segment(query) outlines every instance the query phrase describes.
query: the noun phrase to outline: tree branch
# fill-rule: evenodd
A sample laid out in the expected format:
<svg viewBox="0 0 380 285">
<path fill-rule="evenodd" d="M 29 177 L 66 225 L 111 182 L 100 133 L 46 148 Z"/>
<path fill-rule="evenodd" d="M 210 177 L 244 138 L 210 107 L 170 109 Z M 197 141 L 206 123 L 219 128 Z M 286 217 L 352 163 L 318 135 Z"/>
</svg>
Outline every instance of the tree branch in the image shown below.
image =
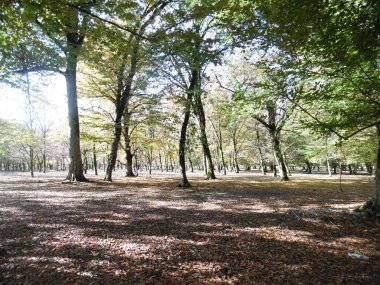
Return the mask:
<svg viewBox="0 0 380 285">
<path fill-rule="evenodd" d="M 81 12 L 86 14 L 95 19 L 106 23 L 114 26 L 121 30 L 128 32 L 140 38 L 145 40 L 149 40 L 148 38 L 138 33 L 131 29 L 127 28 L 124 27 L 114 22 L 101 17 L 83 8 L 79 5 L 74 4 L 66 3 L 67 6 L 74 8 Z"/>
<path fill-rule="evenodd" d="M 34 72 L 38 72 L 47 71 L 55 72 L 64 75 L 66 75 L 66 73 L 58 68 L 53 67 L 49 66 L 41 65 L 42 66 L 37 66 L 29 68 L 24 68 L 20 70 L 15 70 L 11 72 L 13 72 L 23 74 Z"/>
</svg>

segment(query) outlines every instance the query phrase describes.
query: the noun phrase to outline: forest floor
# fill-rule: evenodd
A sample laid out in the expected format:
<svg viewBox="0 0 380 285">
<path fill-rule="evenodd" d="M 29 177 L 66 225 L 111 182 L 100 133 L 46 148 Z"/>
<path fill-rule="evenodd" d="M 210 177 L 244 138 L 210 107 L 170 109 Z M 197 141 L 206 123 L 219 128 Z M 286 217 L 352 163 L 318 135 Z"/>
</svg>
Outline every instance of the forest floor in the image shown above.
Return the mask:
<svg viewBox="0 0 380 285">
<path fill-rule="evenodd" d="M 375 181 L 369 176 L 343 176 L 341 192 L 338 176 L 294 174 L 289 182 L 281 182 L 268 175 L 264 177 L 257 173 L 230 174 L 214 181 L 206 181 L 200 173 L 189 176 L 194 187 L 187 189 L 177 188 L 179 174 L 162 174 L 157 172 L 150 176 L 143 174 L 136 178 L 122 177 L 123 173 L 118 173 L 113 183 L 103 182 L 100 176 L 88 175 L 89 183 L 61 183 L 64 173 L 37 174 L 35 179 L 28 178 L 27 173 L 8 173 L 0 172 L 0 284 L 360 284 L 379 284 L 380 274 L 380 227 L 370 220 L 355 220 L 350 210 L 360 205 L 373 195 Z M 368 256 L 367 260 L 350 256 L 351 253 Z"/>
</svg>

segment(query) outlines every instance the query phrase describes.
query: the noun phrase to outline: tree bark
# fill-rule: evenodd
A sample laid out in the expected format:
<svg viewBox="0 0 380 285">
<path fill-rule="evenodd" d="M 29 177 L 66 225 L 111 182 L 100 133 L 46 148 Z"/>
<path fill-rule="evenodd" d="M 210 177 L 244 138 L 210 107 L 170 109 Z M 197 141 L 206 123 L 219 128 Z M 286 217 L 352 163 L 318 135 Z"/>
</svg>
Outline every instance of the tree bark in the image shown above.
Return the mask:
<svg viewBox="0 0 380 285">
<path fill-rule="evenodd" d="M 377 138 L 377 146 L 378 144 L 377 151 L 376 168 L 375 175 L 376 182 L 375 195 L 375 202 L 376 212 L 379 213 L 380 213 L 380 124 L 377 124 L 376 126 Z"/>
<path fill-rule="evenodd" d="M 281 151 L 280 142 L 278 138 L 275 134 L 271 134 L 274 151 L 275 158 L 279 167 L 279 171 L 280 177 L 282 181 L 288 181 L 289 179 L 286 167 L 284 160 L 283 155 Z"/>
<path fill-rule="evenodd" d="M 264 160 L 264 159 L 261 146 L 260 136 L 259 131 L 257 123 L 255 127 L 256 136 L 256 140 L 259 153 L 260 159 L 260 164 L 263 176 L 264 174 L 265 176 L 267 171 L 266 166 Z"/>
<path fill-rule="evenodd" d="M 93 143 L 93 163 L 95 174 L 96 175 L 98 175 L 97 162 L 97 157 L 95 143 Z"/>
<path fill-rule="evenodd" d="M 68 60 L 68 68 L 65 74 L 67 90 L 68 104 L 68 111 L 70 131 L 70 143 L 69 154 L 71 162 L 70 161 L 69 172 L 66 179 L 72 181 L 87 181 L 83 173 L 83 169 L 80 146 L 80 136 L 79 119 L 77 97 L 76 74 L 77 57 L 74 53 L 72 56 L 69 52 L 67 56 Z"/>
<path fill-rule="evenodd" d="M 177 187 L 192 187 L 187 178 L 186 171 L 186 159 L 185 155 L 186 145 L 186 138 L 187 130 L 190 118 L 191 112 L 192 101 L 194 96 L 195 87 L 197 83 L 198 75 L 198 71 L 193 69 L 191 76 L 190 84 L 188 89 L 187 96 L 184 108 L 184 119 L 181 128 L 180 138 L 179 145 L 179 156 L 180 178 L 181 178 L 180 183 Z"/>
<path fill-rule="evenodd" d="M 207 179 L 216 179 L 215 172 L 214 174 L 214 169 L 211 152 L 209 146 L 207 138 L 206 129 L 206 122 L 204 110 L 200 92 L 199 87 L 194 94 L 194 111 L 196 115 L 198 118 L 200 130 L 200 139 L 204 154 L 207 160 Z M 200 83 L 198 82 L 197 86 L 200 86 Z"/>
<path fill-rule="evenodd" d="M 133 171 L 133 156 L 134 156 L 131 149 L 131 145 L 130 122 L 131 114 L 129 110 L 129 98 L 128 96 L 127 100 L 124 113 L 124 145 L 125 153 L 126 157 L 127 167 L 126 177 L 134 177 L 136 176 Z"/>
<path fill-rule="evenodd" d="M 118 88 L 118 95 L 115 102 L 115 112 L 116 110 L 115 125 L 113 143 L 112 142 L 110 157 L 107 168 L 104 180 L 107 181 L 112 181 L 112 172 L 115 166 L 116 161 L 117 157 L 118 146 L 119 146 L 122 129 L 121 122 L 122 117 L 124 114 L 126 103 L 128 99 L 131 95 L 132 83 L 137 70 L 139 46 L 140 41 L 136 39 L 131 56 L 130 63 L 130 68 L 125 84 L 125 88 L 123 85 L 123 76 L 125 67 L 124 63 L 120 68 L 117 78 Z"/>
</svg>

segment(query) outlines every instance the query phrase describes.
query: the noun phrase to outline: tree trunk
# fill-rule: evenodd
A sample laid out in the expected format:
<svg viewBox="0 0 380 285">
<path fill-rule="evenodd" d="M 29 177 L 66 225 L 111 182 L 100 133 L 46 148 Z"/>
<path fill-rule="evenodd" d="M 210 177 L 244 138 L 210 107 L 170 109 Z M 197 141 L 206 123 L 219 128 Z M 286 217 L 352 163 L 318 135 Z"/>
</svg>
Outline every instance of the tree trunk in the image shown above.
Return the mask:
<svg viewBox="0 0 380 285">
<path fill-rule="evenodd" d="M 332 174 L 330 164 L 328 157 L 326 160 L 328 173 L 331 178 Z"/>
<path fill-rule="evenodd" d="M 30 147 L 29 151 L 30 167 L 30 173 L 32 178 L 34 178 L 34 151 L 32 147 Z"/>
<path fill-rule="evenodd" d="M 190 84 L 184 108 L 184 119 L 181 128 L 180 138 L 179 145 L 179 159 L 180 175 L 181 179 L 180 183 L 177 187 L 192 187 L 187 178 L 186 171 L 186 157 L 185 159 L 186 139 L 187 129 L 190 119 L 192 102 L 196 85 L 197 85 L 198 73 L 197 69 L 192 71 Z"/>
<path fill-rule="evenodd" d="M 96 175 L 98 175 L 97 158 L 97 155 L 96 150 L 95 143 L 93 143 L 93 163 L 95 174 Z"/>
<path fill-rule="evenodd" d="M 306 172 L 307 174 L 311 174 L 312 172 L 311 166 L 309 160 L 307 159 L 305 160 L 306 166 Z"/>
<path fill-rule="evenodd" d="M 207 179 L 216 179 L 215 172 L 214 174 L 214 169 L 211 152 L 209 146 L 207 138 L 206 129 L 206 122 L 204 110 L 202 101 L 201 96 L 202 94 L 200 88 L 200 82 L 197 82 L 197 86 L 196 84 L 197 89 L 194 93 L 194 112 L 196 115 L 198 119 L 200 130 L 200 139 L 204 154 L 207 160 Z"/>
<path fill-rule="evenodd" d="M 380 213 L 380 124 L 378 124 L 376 125 L 377 137 L 377 145 L 378 143 L 377 152 L 376 166 L 375 177 L 376 181 L 375 196 L 375 202 L 376 212 L 379 213 Z"/>
<path fill-rule="evenodd" d="M 131 150 L 131 144 L 130 129 L 129 131 L 130 125 L 130 119 L 131 115 L 129 109 L 129 99 L 128 97 L 125 105 L 124 118 L 124 145 L 125 153 L 126 157 L 127 167 L 126 177 L 133 177 L 137 176 L 133 173 L 133 156 L 134 156 Z"/>
<path fill-rule="evenodd" d="M 263 176 L 264 174 L 265 176 L 267 171 L 266 166 L 264 160 L 264 158 L 262 152 L 260 137 L 258 126 L 258 125 L 255 126 L 256 136 L 257 145 L 258 149 L 260 158 L 260 164 Z"/>
<path fill-rule="evenodd" d="M 280 146 L 280 142 L 278 138 L 275 134 L 272 133 L 271 135 L 272 137 L 272 141 L 274 150 L 275 160 L 276 160 L 278 165 L 279 165 L 279 171 L 280 177 L 282 181 L 288 181 L 289 179 L 283 156 Z"/>
<path fill-rule="evenodd" d="M 115 125 L 113 141 L 111 147 L 111 152 L 108 159 L 108 163 L 104 179 L 106 181 L 112 181 L 112 173 L 114 169 L 117 157 L 118 146 L 119 146 L 122 128 L 121 123 L 121 116 L 123 115 L 118 116 L 118 114 L 115 120 Z"/>
<path fill-rule="evenodd" d="M 125 88 L 123 82 L 123 77 L 126 65 L 122 64 L 118 72 L 117 78 L 118 90 L 118 95 L 115 102 L 116 106 L 115 128 L 114 133 L 114 139 L 112 144 L 110 158 L 106 173 L 104 180 L 108 181 L 112 181 L 112 170 L 114 169 L 116 161 L 118 147 L 120 142 L 120 138 L 122 129 L 121 123 L 121 119 L 124 114 L 126 105 L 128 100 L 131 95 L 132 83 L 137 70 L 138 57 L 139 47 L 140 41 L 136 39 L 136 42 L 134 43 L 130 61 L 130 69 L 127 77 L 125 81 Z"/>
<path fill-rule="evenodd" d="M 240 168 L 238 163 L 237 154 L 238 154 L 237 147 L 235 140 L 234 140 L 233 144 L 234 152 L 233 157 L 234 155 L 234 162 L 236 167 L 235 169 L 235 173 L 239 173 L 240 172 Z"/>
<path fill-rule="evenodd" d="M 65 74 L 67 90 L 68 104 L 68 111 L 70 131 L 70 147 L 69 152 L 70 160 L 69 172 L 66 179 L 72 181 L 87 181 L 83 173 L 83 169 L 80 146 L 80 136 L 79 119 L 77 97 L 76 74 L 77 56 L 72 54 L 68 53 L 67 57 L 68 63 L 68 67 Z"/>
</svg>

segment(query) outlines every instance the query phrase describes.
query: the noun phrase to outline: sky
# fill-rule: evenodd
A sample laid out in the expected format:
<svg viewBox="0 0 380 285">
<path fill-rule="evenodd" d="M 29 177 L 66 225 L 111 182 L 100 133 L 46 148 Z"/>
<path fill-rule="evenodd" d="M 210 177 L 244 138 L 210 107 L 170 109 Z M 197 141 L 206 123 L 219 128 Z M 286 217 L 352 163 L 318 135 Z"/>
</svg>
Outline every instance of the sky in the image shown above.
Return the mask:
<svg viewBox="0 0 380 285">
<path fill-rule="evenodd" d="M 42 80 L 35 74 L 31 79 L 32 84 L 38 85 L 41 91 L 42 96 L 49 104 L 43 108 L 39 107 L 36 108 L 36 117 L 41 116 L 45 113 L 49 121 L 60 123 L 67 118 L 67 111 L 66 88 L 64 76 L 52 76 L 43 78 L 43 84 L 38 80 Z M 20 89 L 12 88 L 8 85 L 0 84 L 0 118 L 15 122 L 22 123 L 26 121 L 26 115 L 25 113 L 27 101 L 25 92 Z M 36 92 L 32 92 L 32 97 L 37 95 Z"/>
</svg>

